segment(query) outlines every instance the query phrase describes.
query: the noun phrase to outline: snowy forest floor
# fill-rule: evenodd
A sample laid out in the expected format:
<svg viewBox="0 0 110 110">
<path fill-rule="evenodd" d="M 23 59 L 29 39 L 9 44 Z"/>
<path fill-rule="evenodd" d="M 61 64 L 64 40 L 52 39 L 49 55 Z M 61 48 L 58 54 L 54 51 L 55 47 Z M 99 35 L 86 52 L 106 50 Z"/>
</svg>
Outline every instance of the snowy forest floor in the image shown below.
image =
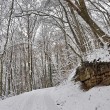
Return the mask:
<svg viewBox="0 0 110 110">
<path fill-rule="evenodd" d="M 44 89 L 35 90 L 31 92 L 28 92 L 18 96 L 15 96 L 11 98 L 6 99 L 2 101 L 0 101 L 0 110 L 109 110 L 110 108 L 110 86 L 98 87 L 93 88 L 86 92 L 82 90 L 80 90 L 80 83 L 76 83 L 69 81 L 64 81 L 63 83 L 56 87 Z"/>
</svg>

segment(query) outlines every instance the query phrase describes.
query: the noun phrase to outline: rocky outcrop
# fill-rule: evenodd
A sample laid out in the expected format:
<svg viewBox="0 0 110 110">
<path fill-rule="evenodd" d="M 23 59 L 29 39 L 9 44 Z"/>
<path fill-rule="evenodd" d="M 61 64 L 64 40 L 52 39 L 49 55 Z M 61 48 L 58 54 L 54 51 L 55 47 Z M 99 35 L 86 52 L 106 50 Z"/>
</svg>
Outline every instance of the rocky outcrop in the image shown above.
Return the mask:
<svg viewBox="0 0 110 110">
<path fill-rule="evenodd" d="M 87 62 L 84 62 L 81 66 L 77 68 L 75 77 L 75 81 L 79 81 L 82 82 L 82 88 L 86 90 L 87 90 L 95 86 L 106 86 L 110 85 L 110 62 L 95 62 L 91 63 Z"/>
</svg>

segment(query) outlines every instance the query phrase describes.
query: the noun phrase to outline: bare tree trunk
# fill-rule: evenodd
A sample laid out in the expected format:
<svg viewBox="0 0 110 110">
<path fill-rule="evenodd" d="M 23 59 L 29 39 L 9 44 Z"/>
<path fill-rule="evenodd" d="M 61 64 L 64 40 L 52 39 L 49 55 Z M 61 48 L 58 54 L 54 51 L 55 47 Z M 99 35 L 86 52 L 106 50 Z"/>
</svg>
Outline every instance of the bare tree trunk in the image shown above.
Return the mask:
<svg viewBox="0 0 110 110">
<path fill-rule="evenodd" d="M 6 54 L 7 43 L 8 45 L 9 33 L 10 27 L 12 14 L 13 14 L 14 0 L 12 0 L 11 7 L 10 15 L 9 16 L 7 30 L 6 37 L 6 41 L 4 46 L 4 50 L 1 56 L 0 55 L 1 66 L 0 77 L 1 75 L 0 79 L 0 82 L 2 82 L 2 78 L 3 70 L 3 59 L 5 52 Z M 0 93 L 0 97 L 2 94 L 2 83 L 0 83 L 0 88 L 1 86 L 0 90 L 1 88 Z"/>
<path fill-rule="evenodd" d="M 31 80 L 32 76 L 31 63 L 31 42 L 30 29 L 30 20 L 29 19 L 30 15 L 27 15 L 27 20 L 28 18 L 27 23 L 28 26 L 27 29 L 28 43 L 28 68 L 29 82 L 29 91 L 33 90 L 32 89 L 32 78 Z"/>
<path fill-rule="evenodd" d="M 53 85 L 53 83 L 52 78 L 53 80 L 52 75 L 52 64 L 50 56 L 48 56 L 48 66 L 49 78 L 49 86 L 52 87 Z"/>
<path fill-rule="evenodd" d="M 3 63 L 1 58 L 0 61 L 0 96 L 2 96 L 2 80 L 3 68 Z"/>
<path fill-rule="evenodd" d="M 89 15 L 86 7 L 85 2 L 84 0 L 79 0 L 79 4 L 77 1 L 77 4 L 75 4 L 70 0 L 64 0 L 67 1 L 69 7 L 74 9 L 76 12 L 77 10 L 77 12 L 84 20 L 91 28 L 92 30 L 96 35 L 97 39 L 98 39 L 101 41 L 99 42 L 103 42 L 100 40 L 101 37 L 105 42 L 109 42 L 110 44 L 110 39 L 109 35 L 108 35 L 94 22 Z"/>
</svg>

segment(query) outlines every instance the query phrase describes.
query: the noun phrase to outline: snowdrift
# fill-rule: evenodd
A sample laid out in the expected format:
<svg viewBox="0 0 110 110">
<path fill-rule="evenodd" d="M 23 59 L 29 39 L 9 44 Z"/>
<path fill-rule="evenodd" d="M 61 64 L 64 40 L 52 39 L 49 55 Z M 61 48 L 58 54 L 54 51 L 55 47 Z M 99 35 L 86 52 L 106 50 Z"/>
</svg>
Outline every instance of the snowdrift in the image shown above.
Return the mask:
<svg viewBox="0 0 110 110">
<path fill-rule="evenodd" d="M 80 89 L 81 84 L 78 82 L 71 81 L 76 72 L 76 69 L 74 69 L 73 73 L 69 76 L 68 80 L 65 81 L 58 86 L 51 88 L 35 90 L 35 91 L 25 93 L 21 95 L 6 99 L 2 101 L 0 101 L 0 110 L 110 110 L 110 86 L 96 87 L 93 88 L 88 91 L 84 91 Z M 110 62 L 110 56 L 109 51 L 104 50 L 97 51 L 97 53 L 93 52 L 92 54 L 88 54 L 86 57 L 85 61 L 93 62 L 94 60 L 95 59 L 99 61 L 103 61 Z"/>
<path fill-rule="evenodd" d="M 38 90 L 27 93 L 25 93 L 21 95 L 10 98 L 7 99 L 0 102 L 0 110 L 109 110 L 110 108 L 110 87 L 108 86 L 101 87 L 97 87 L 93 88 L 86 92 L 80 90 L 80 82 L 76 83 L 69 81 L 64 81 L 61 85 L 56 87 L 45 89 Z"/>
</svg>

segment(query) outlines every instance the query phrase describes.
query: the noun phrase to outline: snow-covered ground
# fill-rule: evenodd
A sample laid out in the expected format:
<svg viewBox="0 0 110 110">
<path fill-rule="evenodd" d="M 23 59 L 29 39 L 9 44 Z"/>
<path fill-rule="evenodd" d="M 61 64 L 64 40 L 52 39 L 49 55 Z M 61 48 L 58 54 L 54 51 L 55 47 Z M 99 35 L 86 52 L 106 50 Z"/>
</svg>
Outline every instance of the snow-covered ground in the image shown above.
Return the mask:
<svg viewBox="0 0 110 110">
<path fill-rule="evenodd" d="M 13 98 L 8 98 L 2 101 L 0 101 L 0 110 L 110 110 L 110 86 L 96 87 L 93 88 L 88 91 L 84 91 L 80 89 L 80 82 L 76 83 L 73 81 L 71 81 L 72 78 L 75 74 L 76 70 L 75 68 L 68 78 L 69 79 L 65 81 L 58 86 L 50 88 L 45 89 L 33 90 L 35 91 L 25 93 L 21 95 L 12 97 Z M 86 58 L 86 60 L 90 61 L 90 62 L 94 60 L 94 59 L 98 60 L 100 57 L 100 61 L 110 61 L 110 58 L 109 51 L 104 49 L 96 50 L 92 53 L 87 55 Z"/>
<path fill-rule="evenodd" d="M 93 88 L 90 90 L 86 92 L 82 90 L 80 90 L 80 84 L 78 83 L 73 82 L 69 81 L 65 81 L 59 86 L 55 87 L 46 89 L 36 90 L 31 92 L 25 93 L 21 95 L 6 99 L 2 101 L 0 101 L 0 110 L 110 110 L 110 87 L 97 87 Z"/>
<path fill-rule="evenodd" d="M 89 51 L 85 57 L 84 55 L 84 61 L 94 62 L 92 61 L 96 60 L 98 62 L 110 62 L 110 49 L 104 48 L 105 49 L 102 48 L 98 49 L 94 49 L 94 51 L 89 53 Z"/>
</svg>

